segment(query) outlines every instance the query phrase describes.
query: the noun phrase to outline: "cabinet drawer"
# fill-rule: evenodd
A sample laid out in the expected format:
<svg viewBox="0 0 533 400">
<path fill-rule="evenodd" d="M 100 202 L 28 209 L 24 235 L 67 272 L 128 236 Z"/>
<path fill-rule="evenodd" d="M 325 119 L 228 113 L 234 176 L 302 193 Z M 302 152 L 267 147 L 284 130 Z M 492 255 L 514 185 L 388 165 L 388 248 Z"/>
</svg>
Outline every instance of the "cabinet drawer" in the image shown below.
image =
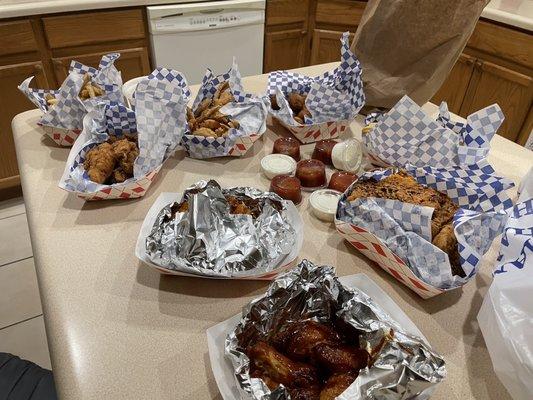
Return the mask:
<svg viewBox="0 0 533 400">
<path fill-rule="evenodd" d="M 316 21 L 317 25 L 321 24 L 358 26 L 366 6 L 366 2 L 360 1 L 336 0 L 319 0 L 317 4 L 316 17 Z"/>
<path fill-rule="evenodd" d="M 134 9 L 132 10 L 126 10 L 103 12 L 95 12 L 43 18 L 43 24 L 47 40 L 51 49 L 75 46 L 94 44 L 129 39 L 143 39 L 146 35 L 142 9 Z"/>
<path fill-rule="evenodd" d="M 516 30 L 497 25 L 483 21 L 479 21 L 467 44 L 468 47 L 480 50 L 503 59 L 520 64 L 529 68 L 533 68 L 533 35 Z"/>
<path fill-rule="evenodd" d="M 304 23 L 303 27 L 307 27 L 309 0 L 270 0 L 267 2 L 266 15 L 266 24 L 267 26 L 288 24 L 300 22 Z"/>
<path fill-rule="evenodd" d="M 18 21 L 6 22 L 0 23 L 0 55 L 12 54 L 37 51 L 37 44 L 34 37 L 32 27 L 28 20 L 22 20 Z"/>
</svg>

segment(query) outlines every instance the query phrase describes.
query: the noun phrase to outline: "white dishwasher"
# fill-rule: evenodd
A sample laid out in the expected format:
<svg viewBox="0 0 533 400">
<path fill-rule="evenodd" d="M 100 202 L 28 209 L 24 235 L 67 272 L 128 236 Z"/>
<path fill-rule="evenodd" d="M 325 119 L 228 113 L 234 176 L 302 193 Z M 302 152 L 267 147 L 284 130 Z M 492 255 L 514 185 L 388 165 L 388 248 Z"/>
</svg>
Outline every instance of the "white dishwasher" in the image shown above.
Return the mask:
<svg viewBox="0 0 533 400">
<path fill-rule="evenodd" d="M 211 2 L 178 4 L 147 7 L 153 59 L 157 67 L 165 67 L 175 69 L 185 74 L 189 84 L 200 83 L 205 73 L 206 68 L 211 68 L 215 74 L 224 73 L 231 67 L 233 56 L 236 56 L 242 76 L 262 74 L 265 9 L 265 0 L 228 0 Z"/>
</svg>

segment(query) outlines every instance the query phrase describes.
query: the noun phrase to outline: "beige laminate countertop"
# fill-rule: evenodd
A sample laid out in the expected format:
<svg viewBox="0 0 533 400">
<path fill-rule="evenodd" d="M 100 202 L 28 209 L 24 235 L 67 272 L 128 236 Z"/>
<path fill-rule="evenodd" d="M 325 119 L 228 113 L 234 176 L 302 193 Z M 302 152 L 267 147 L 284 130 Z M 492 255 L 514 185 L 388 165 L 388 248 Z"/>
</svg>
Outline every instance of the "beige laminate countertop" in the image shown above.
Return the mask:
<svg viewBox="0 0 533 400">
<path fill-rule="evenodd" d="M 258 172 L 261 156 L 270 152 L 277 133 L 286 134 L 282 127 L 270 125 L 264 136 L 245 157 L 204 160 L 188 159 L 182 151 L 169 160 L 144 198 L 126 201 L 117 200 L 87 203 L 57 187 L 70 149 L 56 147 L 35 125 L 41 112 L 34 110 L 17 115 L 13 121 L 13 128 L 54 374 L 59 396 L 63 400 L 140 399 L 221 399 L 210 366 L 205 330 L 238 313 L 245 304 L 265 291 L 267 283 L 164 276 L 135 258 L 134 247 L 144 215 L 161 192 L 179 192 L 200 179 L 215 178 L 224 186 L 248 185 L 268 190 L 269 181 Z M 448 377 L 437 390 L 433 399 L 510 399 L 505 390 L 496 377 L 476 319 L 483 297 L 491 281 L 491 271 L 499 243 L 494 244 L 478 275 L 462 289 L 427 300 L 423 300 L 366 259 L 337 235 L 333 225 L 318 221 L 309 213 L 306 196 L 299 208 L 305 224 L 305 236 L 301 258 L 335 266 L 340 276 L 364 272 L 389 294 L 415 323 L 447 363 Z M 493 140 L 489 159 L 498 172 L 518 182 L 533 164 L 532 152 L 497 135 Z M 267 75 L 244 78 L 245 90 L 256 92 L 264 92 Z M 307 74 L 314 75 L 332 67 L 335 63 L 301 69 Z M 360 135 L 362 123 L 358 118 L 347 135 Z M 433 113 L 437 108 L 429 103 L 425 108 Z M 314 145 L 306 145 L 303 153 L 310 153 Z"/>
<path fill-rule="evenodd" d="M 203 2 L 211 0 L 0 0 L 0 19 L 17 17 L 40 14 L 46 14 L 121 7 L 142 6 L 184 3 Z M 533 0 L 492 0 L 486 7 L 481 16 L 487 19 L 496 21 L 531 31 L 533 31 Z"/>
</svg>

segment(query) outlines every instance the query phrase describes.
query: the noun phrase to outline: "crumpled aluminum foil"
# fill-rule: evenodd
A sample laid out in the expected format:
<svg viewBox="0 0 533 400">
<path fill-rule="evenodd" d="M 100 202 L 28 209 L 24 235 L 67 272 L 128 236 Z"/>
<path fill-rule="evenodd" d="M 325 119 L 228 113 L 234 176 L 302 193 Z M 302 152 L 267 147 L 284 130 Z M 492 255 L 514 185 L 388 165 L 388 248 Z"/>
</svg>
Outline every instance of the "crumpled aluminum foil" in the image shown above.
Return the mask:
<svg viewBox="0 0 533 400">
<path fill-rule="evenodd" d="M 264 296 L 251 302 L 243 311 L 243 317 L 233 332 L 228 335 L 225 345 L 226 356 L 230 359 L 235 370 L 235 376 L 242 399 L 273 400 L 287 400 L 291 397 L 282 385 L 272 391 L 258 378 L 250 378 L 249 373 L 250 359 L 243 353 L 247 347 L 261 339 L 267 340 L 286 323 L 301 320 L 312 319 L 323 322 L 329 321 L 335 315 L 362 332 L 360 343 L 371 355 L 373 362 L 371 367 L 361 370 L 356 380 L 344 393 L 337 397 L 338 400 L 376 399 L 382 400 L 426 399 L 431 395 L 435 385 L 444 379 L 446 375 L 444 360 L 430 349 L 421 339 L 402 332 L 402 328 L 364 293 L 356 289 L 344 287 L 337 278 L 333 267 L 316 265 L 304 259 L 298 267 L 278 277 L 270 286 Z"/>
<path fill-rule="evenodd" d="M 296 233 L 285 212 L 285 203 L 278 195 L 249 187 L 221 188 L 215 180 L 198 182 L 186 190 L 181 200 L 173 204 L 178 205 L 185 198 L 188 202 L 188 212 L 178 213 L 172 218 L 171 204 L 162 209 L 158 216 L 150 234 L 146 240 L 147 255 L 153 263 L 162 267 L 188 273 L 220 277 L 236 277 L 267 272 L 275 268 L 280 260 L 290 252 L 296 241 Z M 247 196 L 254 199 L 259 199 L 262 206 L 262 213 L 255 219 L 248 215 L 231 215 L 224 195 Z M 274 206 L 281 207 L 279 212 Z"/>
</svg>

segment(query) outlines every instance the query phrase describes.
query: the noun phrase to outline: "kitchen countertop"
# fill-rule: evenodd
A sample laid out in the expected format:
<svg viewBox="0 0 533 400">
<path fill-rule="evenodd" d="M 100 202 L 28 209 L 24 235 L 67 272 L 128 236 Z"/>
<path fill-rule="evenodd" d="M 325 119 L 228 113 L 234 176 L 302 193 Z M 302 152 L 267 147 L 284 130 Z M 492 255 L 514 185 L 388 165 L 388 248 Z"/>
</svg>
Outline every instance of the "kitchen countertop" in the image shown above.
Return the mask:
<svg viewBox="0 0 533 400">
<path fill-rule="evenodd" d="M 141 6 L 175 3 L 197 2 L 210 1 L 208 0 L 0 0 L 0 19 L 40 14 L 49 14 L 54 13 L 122 7 Z M 481 16 L 487 19 L 496 21 L 528 30 L 533 31 L 533 0 L 492 0 L 486 7 Z"/>
<path fill-rule="evenodd" d="M 70 149 L 56 147 L 36 126 L 40 111 L 33 110 L 17 115 L 13 121 L 13 129 L 53 368 L 59 396 L 62 400 L 139 399 L 221 399 L 209 363 L 206 329 L 238 313 L 245 304 L 265 291 L 267 283 L 165 276 L 135 258 L 134 249 L 139 229 L 147 211 L 161 192 L 179 192 L 200 179 L 215 178 L 223 186 L 248 185 L 267 190 L 270 182 L 260 174 L 259 160 L 270 151 L 277 134 L 287 134 L 281 126 L 271 124 L 263 137 L 245 157 L 204 160 L 189 159 L 180 151 L 167 162 L 146 195 L 142 199 L 93 202 L 87 203 L 57 187 Z M 477 276 L 463 288 L 425 301 L 378 267 L 374 266 L 336 233 L 333 224 L 320 222 L 310 214 L 306 195 L 299 207 L 305 226 L 305 236 L 301 257 L 318 263 L 336 266 L 339 276 L 363 272 L 376 282 L 407 314 L 447 362 L 448 377 L 438 388 L 433 399 L 442 400 L 477 398 L 511 399 L 493 372 L 492 364 L 476 319 L 484 295 L 491 281 L 491 273 L 499 243 L 494 243 Z M 533 164 L 530 151 L 497 135 L 493 139 L 489 160 L 497 172 L 518 182 Z M 263 93 L 268 75 L 244 78 L 245 90 Z M 317 75 L 337 64 L 333 63 L 300 69 L 304 74 Z M 362 123 L 359 117 L 345 136 L 360 136 Z M 425 107 L 431 114 L 438 109 L 428 103 Z M 307 145 L 302 152 L 309 155 L 314 145 Z"/>
</svg>

